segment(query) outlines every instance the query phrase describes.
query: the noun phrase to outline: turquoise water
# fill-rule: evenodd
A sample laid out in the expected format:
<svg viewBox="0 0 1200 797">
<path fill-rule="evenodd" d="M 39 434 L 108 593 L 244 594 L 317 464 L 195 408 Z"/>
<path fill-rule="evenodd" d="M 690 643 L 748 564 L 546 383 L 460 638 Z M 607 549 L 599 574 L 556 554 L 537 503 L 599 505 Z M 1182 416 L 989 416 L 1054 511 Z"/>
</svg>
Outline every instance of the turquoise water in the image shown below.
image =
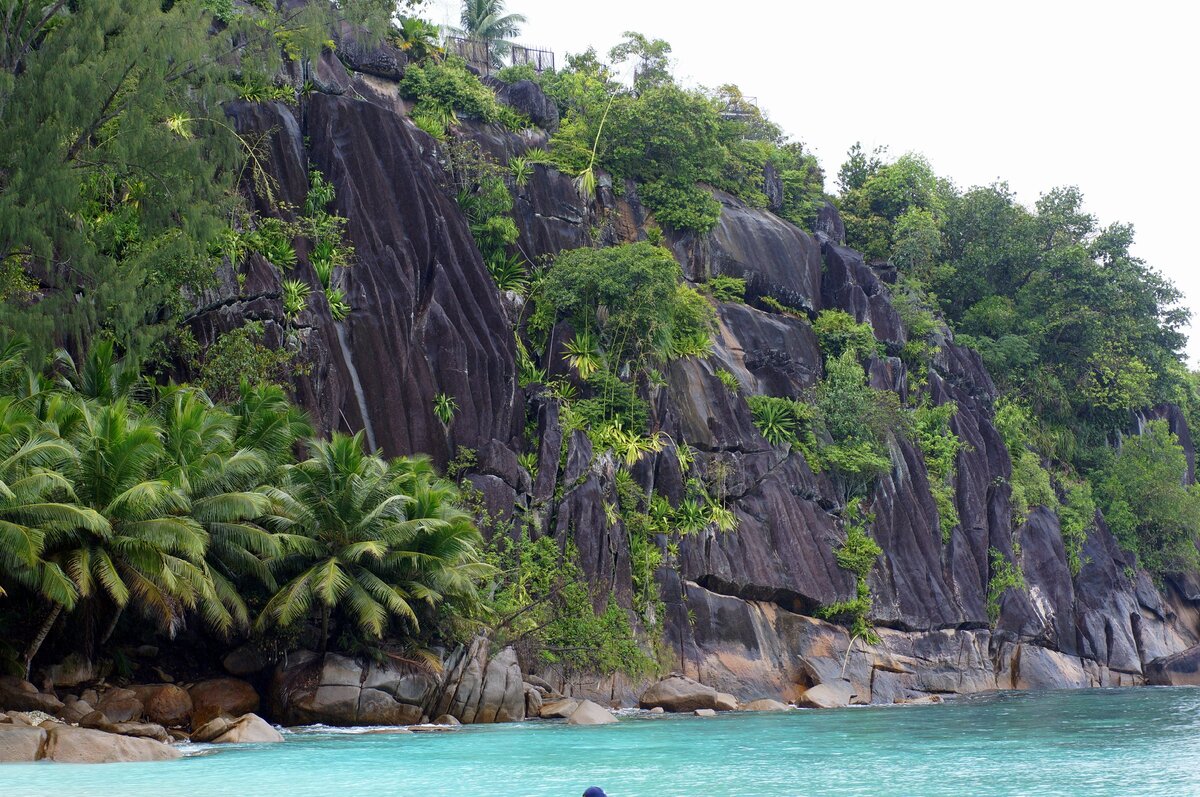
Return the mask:
<svg viewBox="0 0 1200 797">
<path fill-rule="evenodd" d="M 1200 795 L 1200 689 L 1148 689 L 1004 694 L 940 705 L 691 717 L 629 717 L 614 725 L 576 728 L 542 722 L 465 728 L 449 733 L 416 735 L 290 734 L 285 744 L 223 748 L 167 763 L 78 766 L 49 764 L 0 766 L 0 795 L 74 797 L 395 797 L 503 795 L 578 797 L 589 784 L 602 785 L 611 797 L 730 797 L 734 795 L 891 796 L 1061 795 L 1074 797 L 1152 795 Z"/>
</svg>

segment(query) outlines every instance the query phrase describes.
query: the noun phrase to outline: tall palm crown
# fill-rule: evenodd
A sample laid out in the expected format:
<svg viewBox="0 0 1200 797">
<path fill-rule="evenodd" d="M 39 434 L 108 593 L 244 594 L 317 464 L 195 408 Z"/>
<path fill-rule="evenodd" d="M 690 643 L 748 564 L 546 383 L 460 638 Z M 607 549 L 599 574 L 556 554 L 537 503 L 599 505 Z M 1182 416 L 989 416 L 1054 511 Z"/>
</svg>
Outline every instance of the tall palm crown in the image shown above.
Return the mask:
<svg viewBox="0 0 1200 797">
<path fill-rule="evenodd" d="M 331 440 L 310 442 L 311 458 L 290 468 L 287 492 L 295 501 L 286 514 L 296 519 L 293 533 L 306 535 L 310 543 L 281 562 L 291 577 L 265 607 L 259 624 L 273 622 L 285 626 L 308 617 L 315 607 L 322 620 L 322 646 L 327 642 L 330 621 L 336 615 L 348 621 L 353 629 L 368 637 L 379 638 L 392 617 L 418 626 L 418 608 L 450 599 L 469 599 L 474 596 L 475 578 L 484 574 L 476 550 L 481 537 L 467 516 L 454 506 L 458 494 L 435 475 L 423 460 L 398 460 L 392 464 L 364 452 L 361 432 L 352 437 L 335 433 Z"/>
<path fill-rule="evenodd" d="M 493 66 L 501 66 L 501 57 L 509 51 L 512 44 L 511 39 L 520 34 L 520 26 L 527 21 L 524 16 L 519 14 L 506 14 L 504 0 L 463 0 L 460 18 L 460 32 L 470 38 L 480 40 L 486 43 Z"/>
</svg>

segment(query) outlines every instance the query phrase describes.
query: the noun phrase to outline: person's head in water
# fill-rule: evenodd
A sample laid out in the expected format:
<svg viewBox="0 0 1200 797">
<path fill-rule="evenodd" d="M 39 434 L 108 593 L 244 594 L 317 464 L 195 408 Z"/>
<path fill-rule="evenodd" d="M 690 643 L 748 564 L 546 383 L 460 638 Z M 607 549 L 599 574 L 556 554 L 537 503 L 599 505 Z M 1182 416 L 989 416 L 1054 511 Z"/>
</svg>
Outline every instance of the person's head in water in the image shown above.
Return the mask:
<svg viewBox="0 0 1200 797">
<path fill-rule="evenodd" d="M 600 787 L 593 786 L 590 787 L 584 792 L 583 797 L 608 797 Z"/>
</svg>

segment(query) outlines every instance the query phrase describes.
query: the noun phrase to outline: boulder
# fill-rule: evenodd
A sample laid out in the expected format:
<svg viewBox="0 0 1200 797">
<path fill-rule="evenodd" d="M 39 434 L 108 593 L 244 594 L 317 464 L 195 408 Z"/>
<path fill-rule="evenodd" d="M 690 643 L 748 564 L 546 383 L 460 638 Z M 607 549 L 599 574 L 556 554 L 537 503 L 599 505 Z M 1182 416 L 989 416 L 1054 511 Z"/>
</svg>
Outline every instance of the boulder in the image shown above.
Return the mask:
<svg viewBox="0 0 1200 797">
<path fill-rule="evenodd" d="M 94 705 L 98 711 L 104 714 L 108 721 L 115 722 L 122 722 L 140 719 L 144 713 L 144 706 L 138 698 L 137 693 L 130 689 L 114 688 L 106 691 Z"/>
<path fill-rule="evenodd" d="M 256 714 L 248 713 L 229 724 L 226 731 L 212 740 L 216 743 L 277 743 L 285 741 L 281 733 Z"/>
<path fill-rule="evenodd" d="M 580 702 L 567 720 L 568 725 L 600 725 L 616 723 L 617 719 L 612 713 L 592 701 L 585 700 Z"/>
<path fill-rule="evenodd" d="M 158 684 L 156 685 L 138 685 L 131 688 L 143 706 L 145 716 L 152 722 L 168 727 L 182 727 L 189 724 L 193 706 L 191 697 L 187 691 L 173 684 Z"/>
<path fill-rule="evenodd" d="M 52 695 L 40 693 L 32 683 L 16 677 L 4 675 L 0 677 L 0 709 L 22 711 L 41 711 L 51 714 L 55 714 L 63 707 L 63 703 Z"/>
<path fill-rule="evenodd" d="M 43 755 L 48 735 L 46 730 L 27 726 L 22 724 L 5 724 L 0 726 L 0 763 L 32 762 L 40 759 Z"/>
<path fill-rule="evenodd" d="M 526 682 L 524 689 L 525 703 L 525 715 L 528 717 L 539 717 L 543 703 L 543 695 L 540 689 Z"/>
<path fill-rule="evenodd" d="M 544 719 L 568 719 L 578 707 L 579 701 L 568 698 L 544 701 L 538 716 Z"/>
<path fill-rule="evenodd" d="M 648 710 L 650 714 L 664 714 L 665 710 L 660 706 L 655 707 Z"/>
<path fill-rule="evenodd" d="M 191 686 L 187 691 L 192 701 L 191 722 L 193 728 L 201 726 L 210 720 L 223 714 L 235 717 L 257 712 L 260 706 L 260 698 L 255 688 L 245 681 L 234 678 L 219 678 L 199 682 Z"/>
<path fill-rule="evenodd" d="M 911 705 L 924 705 L 939 704 L 945 701 L 940 695 L 932 694 L 924 695 L 897 699 L 895 702 L 898 704 Z"/>
<path fill-rule="evenodd" d="M 478 636 L 468 645 L 455 652 L 447 662 L 441 688 L 441 697 L 433 708 L 438 714 L 447 713 L 455 716 L 465 723 L 485 723 L 519 721 L 524 719 L 526 706 L 524 682 L 514 648 L 507 647 L 490 656 L 490 642 L 486 637 Z"/>
<path fill-rule="evenodd" d="M 692 713 L 698 717 L 711 717 L 715 716 L 717 712 L 713 709 L 697 709 Z"/>
<path fill-rule="evenodd" d="M 97 676 L 95 663 L 76 653 L 72 653 L 66 657 L 59 663 L 46 668 L 46 675 L 51 680 L 55 687 L 73 687 L 86 682 L 94 680 Z"/>
<path fill-rule="evenodd" d="M 111 724 L 101 729 L 109 732 L 131 737 L 152 739 L 164 743 L 169 743 L 172 738 L 164 727 L 154 723 L 132 722 L 123 722 Z"/>
<path fill-rule="evenodd" d="M 202 743 L 212 742 L 226 732 L 234 722 L 233 718 L 226 716 L 220 716 L 211 719 L 193 730 L 190 737 L 192 741 Z"/>
<path fill-rule="evenodd" d="M 433 721 L 433 724 L 441 726 L 460 726 L 462 723 L 456 718 L 451 715 L 443 714 Z"/>
<path fill-rule="evenodd" d="M 537 84 L 528 79 L 501 86 L 496 93 L 496 99 L 528 117 L 534 125 L 552 133 L 558 128 L 560 118 L 556 103 L 547 96 Z"/>
<path fill-rule="evenodd" d="M 258 646 L 251 644 L 245 644 L 235 649 L 225 656 L 221 664 L 227 672 L 234 676 L 246 676 L 258 673 L 270 666 L 270 662 L 267 656 Z"/>
<path fill-rule="evenodd" d="M 113 724 L 112 720 L 104 713 L 97 710 L 94 710 L 80 718 L 77 722 L 79 726 L 87 728 L 103 729 Z"/>
<path fill-rule="evenodd" d="M 724 707 L 729 705 L 728 701 L 722 699 L 715 689 L 681 675 L 672 675 L 651 686 L 642 694 L 639 703 L 642 708 L 662 707 L 667 711 L 684 713 L 705 708 L 711 709 L 732 710 Z M 736 708 L 736 700 L 733 700 L 733 707 Z"/>
<path fill-rule="evenodd" d="M 785 704 L 777 700 L 771 699 L 757 699 L 741 706 L 741 710 L 745 711 L 760 712 L 786 711 L 789 707 Z"/>
<path fill-rule="evenodd" d="M 59 710 L 58 716 L 66 722 L 75 724 L 79 723 L 82 718 L 92 713 L 94 709 L 88 702 L 75 698 L 77 699 L 67 701 L 62 709 Z"/>
<path fill-rule="evenodd" d="M 714 709 L 720 711 L 736 711 L 739 707 L 739 701 L 732 695 L 727 693 L 719 692 L 717 694 Z"/>
<path fill-rule="evenodd" d="M 806 690 L 801 696 L 797 703 L 801 708 L 835 708 L 848 706 L 855 695 L 850 683 L 843 681 L 835 681 L 816 685 Z"/>
<path fill-rule="evenodd" d="M 49 730 L 44 758 L 63 763 L 100 763 L 160 761 L 180 758 L 181 754 L 177 749 L 157 741 L 120 735 L 101 731 L 61 725 Z"/>
<path fill-rule="evenodd" d="M 321 657 L 307 651 L 293 655 L 277 669 L 271 687 L 271 708 L 274 718 L 286 725 L 320 723 L 341 726 L 366 725 L 404 725 L 418 722 L 422 718 L 437 682 L 427 673 L 389 663 L 362 665 L 352 659 L 332 654 Z"/>
<path fill-rule="evenodd" d="M 1148 684 L 1170 686 L 1200 686 L 1200 644 L 1175 654 L 1155 659 L 1145 666 L 1145 676 Z"/>
</svg>

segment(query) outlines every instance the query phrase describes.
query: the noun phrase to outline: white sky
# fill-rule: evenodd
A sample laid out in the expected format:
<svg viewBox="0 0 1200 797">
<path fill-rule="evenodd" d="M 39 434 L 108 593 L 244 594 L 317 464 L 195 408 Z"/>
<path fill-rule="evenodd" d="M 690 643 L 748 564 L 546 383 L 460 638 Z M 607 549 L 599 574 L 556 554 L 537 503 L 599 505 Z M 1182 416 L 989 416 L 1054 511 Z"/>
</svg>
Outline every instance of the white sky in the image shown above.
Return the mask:
<svg viewBox="0 0 1200 797">
<path fill-rule="evenodd" d="M 858 139 L 866 146 L 887 145 L 893 157 L 912 150 L 925 154 L 937 171 L 964 187 L 1006 179 L 1027 205 L 1052 186 L 1075 184 L 1084 191 L 1087 207 L 1103 223 L 1132 222 L 1138 231 L 1135 252 L 1176 282 L 1200 322 L 1200 274 L 1190 260 L 1198 248 L 1195 198 L 1200 189 L 1200 169 L 1194 145 L 1200 114 L 1200 8 L 1188 0 L 1128 2 L 1057 0 L 1008 0 L 1003 3 L 865 0 L 696 2 L 656 2 L 652 0 L 508 0 L 508 9 L 529 19 L 518 42 L 554 50 L 558 59 L 593 45 L 602 55 L 630 29 L 672 43 L 676 78 L 689 85 L 737 84 L 794 139 L 805 141 L 822 160 L 829 190 L 847 148 Z M 458 1 L 434 0 L 424 13 L 436 23 L 457 23 Z M 1200 364 L 1199 333 L 1188 347 L 1193 364 Z"/>
</svg>

